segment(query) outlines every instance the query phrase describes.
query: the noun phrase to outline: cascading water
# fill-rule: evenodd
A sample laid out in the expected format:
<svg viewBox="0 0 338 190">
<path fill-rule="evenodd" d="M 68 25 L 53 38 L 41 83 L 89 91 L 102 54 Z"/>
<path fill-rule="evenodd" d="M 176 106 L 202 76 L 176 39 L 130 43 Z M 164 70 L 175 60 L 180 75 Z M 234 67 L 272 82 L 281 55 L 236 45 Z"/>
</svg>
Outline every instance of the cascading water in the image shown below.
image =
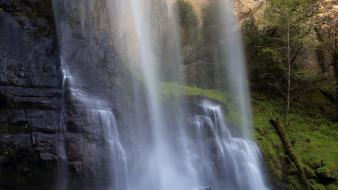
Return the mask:
<svg viewBox="0 0 338 190">
<path fill-rule="evenodd" d="M 89 26 L 93 23 L 91 19 L 93 15 L 87 13 L 91 12 L 95 6 L 88 1 L 79 2 L 56 0 L 53 3 L 58 32 L 60 56 L 63 79 L 64 102 L 61 129 L 63 136 L 63 147 L 58 148 L 68 155 L 67 162 L 77 172 L 87 169 L 94 176 L 95 180 L 87 186 L 80 181 L 79 184 L 71 184 L 69 172 L 64 170 L 64 167 L 60 168 L 57 184 L 55 188 L 57 190 L 97 188 L 102 189 L 127 189 L 128 184 L 127 173 L 127 165 L 126 154 L 121 142 L 116 120 L 112 108 L 112 103 L 106 100 L 112 96 L 103 89 L 107 89 L 107 85 L 101 82 L 110 79 L 103 70 L 111 67 L 106 66 L 100 70 L 96 65 L 106 61 L 111 64 L 115 61 L 115 57 L 107 55 L 107 53 L 100 51 L 104 48 L 97 46 L 104 46 L 107 52 L 111 52 L 108 45 L 94 40 L 99 40 L 97 31 Z M 96 56 L 90 56 L 91 53 Z M 100 32 L 100 36 L 104 35 Z M 101 76 L 97 75 L 101 72 Z"/>
<path fill-rule="evenodd" d="M 110 110 L 92 109 L 90 115 L 95 123 L 102 128 L 103 137 L 106 141 L 109 147 L 108 151 L 109 163 L 110 168 L 108 175 L 110 180 L 108 184 L 108 189 L 128 189 L 128 181 L 127 174 L 128 174 L 126 162 L 126 156 L 124 148 L 123 148 L 120 140 L 119 133 L 117 127 L 117 123 L 114 115 Z"/>
<path fill-rule="evenodd" d="M 192 149 L 196 151 L 194 154 L 198 155 L 196 158 L 196 162 L 201 174 L 202 174 L 201 178 L 205 186 L 212 187 L 212 189 L 266 189 L 260 168 L 259 163 L 261 157 L 258 146 L 254 142 L 233 136 L 233 133 L 226 122 L 222 108 L 213 102 L 204 100 L 199 104 L 202 108 L 202 112 L 194 117 L 195 135 L 194 143 L 195 147 Z"/>
<path fill-rule="evenodd" d="M 235 15 L 232 0 L 219 0 L 219 8 L 221 24 L 225 31 L 224 35 L 219 36 L 223 38 L 220 47 L 220 61 L 226 66 L 224 67 L 226 76 L 225 79 L 227 84 L 236 105 L 237 109 L 236 111 L 241 114 L 242 118 L 240 121 L 240 125 L 242 128 L 242 132 L 245 138 L 250 138 L 251 134 L 251 113 L 249 88 L 247 74 L 245 66 L 245 59 L 241 36 L 240 27 Z"/>
<path fill-rule="evenodd" d="M 219 86 L 220 89 L 229 91 L 237 109 L 235 111 L 242 116 L 237 129 L 228 122 L 219 103 L 198 99 L 192 103 L 179 96 L 171 99 L 163 95 L 161 86 L 163 81 L 183 83 L 181 49 L 173 1 L 165 0 L 80 0 L 76 1 L 54 0 L 62 65 L 65 77 L 64 88 L 66 98 L 64 110 L 65 122 L 64 139 L 65 151 L 71 164 L 82 163 L 84 169 L 94 164 L 94 175 L 104 178 L 103 182 L 98 179 L 92 189 L 125 190 L 217 190 L 225 189 L 266 190 L 260 164 L 260 155 L 258 147 L 250 138 L 250 112 L 248 87 L 244 64 L 244 57 L 236 20 L 229 0 L 216 0 L 219 4 L 219 14 L 225 36 L 221 36 L 218 53 L 219 63 L 224 69 L 222 74 L 225 86 Z M 114 85 L 120 81 L 110 76 L 119 74 L 113 69 L 115 64 L 127 69 L 134 80 L 131 88 L 125 88 L 122 95 L 113 93 Z M 117 106 L 113 103 L 120 101 L 126 103 L 133 102 L 132 106 L 125 105 L 125 111 L 120 108 L 118 120 L 114 115 Z M 74 156 L 71 150 L 78 140 L 80 156 Z M 66 190 L 69 186 L 62 184 L 62 190 Z M 111 54 L 117 54 L 119 58 L 111 58 Z M 190 111 L 191 104 L 198 110 Z M 131 124 L 121 124 L 127 119 Z M 79 119 L 72 119 L 75 115 Z"/>
<path fill-rule="evenodd" d="M 168 111 L 169 107 L 164 105 L 167 104 L 162 100 L 160 88 L 159 63 L 158 55 L 160 51 L 154 48 L 160 45 L 158 41 L 154 41 L 154 33 L 155 29 L 151 27 L 152 20 L 154 16 L 152 8 L 154 4 L 150 1 L 144 0 L 136 1 L 120 0 L 117 4 L 123 7 L 129 7 L 131 11 L 133 24 L 128 31 L 130 35 L 134 35 L 136 54 L 139 58 L 136 60 L 137 66 L 140 70 L 144 82 L 146 97 L 148 111 L 149 109 L 151 141 L 146 150 L 147 154 L 145 159 L 146 163 L 138 163 L 145 165 L 142 167 L 145 172 L 142 177 L 136 177 L 136 183 L 131 185 L 131 189 L 149 190 L 150 189 L 167 190 L 171 189 L 182 190 L 191 189 L 197 186 L 194 173 L 189 166 L 181 163 L 185 160 L 187 160 L 186 156 L 182 150 L 176 149 L 180 145 L 177 138 L 179 134 L 178 128 L 167 123 L 164 117 L 165 111 Z M 165 2 L 160 1 L 157 3 L 167 6 Z M 170 71 L 178 71 L 175 68 Z M 122 18 L 120 14 L 117 18 Z M 137 172 L 137 176 L 142 175 Z"/>
</svg>

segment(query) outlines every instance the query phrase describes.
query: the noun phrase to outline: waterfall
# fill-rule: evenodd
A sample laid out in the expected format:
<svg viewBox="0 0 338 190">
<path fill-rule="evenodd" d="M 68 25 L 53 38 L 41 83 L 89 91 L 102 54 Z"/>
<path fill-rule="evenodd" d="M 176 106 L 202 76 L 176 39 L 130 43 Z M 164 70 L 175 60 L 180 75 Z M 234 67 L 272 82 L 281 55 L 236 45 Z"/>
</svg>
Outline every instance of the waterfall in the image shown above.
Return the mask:
<svg viewBox="0 0 338 190">
<path fill-rule="evenodd" d="M 242 119 L 240 121 L 240 125 L 242 128 L 242 132 L 245 138 L 250 138 L 251 134 L 251 115 L 250 98 L 248 80 L 245 64 L 244 48 L 243 48 L 240 29 L 239 22 L 236 17 L 234 11 L 233 4 L 233 0 L 220 0 L 220 18 L 222 27 L 224 27 L 224 35 L 221 35 L 222 41 L 220 52 L 221 56 L 220 61 L 225 65 L 224 69 L 225 77 L 229 89 L 235 102 L 237 109 L 236 111 L 242 115 Z"/>
<path fill-rule="evenodd" d="M 138 1 L 126 0 L 118 0 L 117 7 L 111 6 L 112 9 L 122 7 L 128 7 L 132 17 L 131 22 L 135 24 L 126 29 L 131 37 L 134 41 L 133 47 L 135 51 L 136 61 L 136 68 L 138 68 L 143 79 L 146 96 L 145 102 L 149 113 L 149 126 L 151 142 L 147 145 L 145 158 L 145 162 L 141 163 L 142 173 L 135 171 L 134 176 L 135 182 L 131 184 L 131 189 L 147 190 L 151 189 L 166 190 L 173 189 L 180 190 L 191 189 L 196 186 L 196 177 L 192 168 L 188 165 L 181 164 L 188 158 L 184 151 L 177 149 L 183 143 L 176 138 L 181 135 L 179 126 L 174 126 L 167 123 L 164 117 L 164 113 L 171 109 L 161 97 L 160 84 L 161 78 L 160 74 L 159 55 L 163 51 L 155 48 L 160 46 L 159 41 L 153 40 L 157 38 L 153 24 L 157 22 L 155 19 L 157 13 L 153 13 L 151 1 L 143 0 Z M 178 61 L 180 57 L 174 52 L 178 50 L 169 48 L 165 50 L 173 53 Z M 153 3 L 158 6 L 169 6 L 165 1 Z M 157 24 L 171 26 L 173 21 L 169 15 L 171 21 Z M 176 73 L 171 73 L 167 76 L 173 79 L 180 75 Z M 178 115 L 172 122 L 178 124 L 180 120 Z M 123 15 L 114 15 L 113 18 L 123 18 Z M 177 68 L 173 67 L 169 70 L 179 72 Z M 144 127 L 145 123 L 139 123 L 140 127 Z M 172 40 L 178 42 L 177 38 L 169 38 Z M 121 22 L 121 19 L 114 22 Z M 179 46 L 174 43 L 174 47 Z M 169 37 L 174 37 L 177 35 L 173 35 Z M 171 106 L 179 109 L 177 106 Z M 127 61 L 132 62 L 132 60 Z"/>
<path fill-rule="evenodd" d="M 209 101 L 205 100 L 199 103 L 203 110 L 201 114 L 194 117 L 194 123 L 196 136 L 194 140 L 194 145 L 193 149 L 196 156 L 196 163 L 199 169 L 204 185 L 213 189 L 238 189 L 242 190 L 251 189 L 261 189 L 262 190 L 267 189 L 264 184 L 264 180 L 260 168 L 259 161 L 261 157 L 258 146 L 254 142 L 234 136 L 227 123 L 221 106 Z"/>
<path fill-rule="evenodd" d="M 96 28 L 91 28 L 95 21 L 91 20 L 94 14 L 89 14 L 97 4 L 92 4 L 91 1 L 81 1 L 83 2 L 55 0 L 53 3 L 56 21 L 56 26 L 58 34 L 60 58 L 63 77 L 63 96 L 64 102 L 62 114 L 62 122 L 60 126 L 63 142 L 59 149 L 66 155 L 66 167 L 70 167 L 74 172 L 79 173 L 84 170 L 91 174 L 82 175 L 84 179 L 71 178 L 69 171 L 65 171 L 64 167 L 60 168 L 57 183 L 55 187 L 56 190 L 64 190 L 76 188 L 86 189 L 86 188 L 111 189 L 128 189 L 128 180 L 127 161 L 125 149 L 121 141 L 117 122 L 112 108 L 110 84 L 105 83 L 105 81 L 111 80 L 112 65 L 117 59 L 113 55 L 109 45 L 105 40 L 103 31 L 97 32 Z M 104 68 L 98 68 L 97 65 L 105 61 L 108 63 Z M 87 185 L 81 181 L 89 179 L 92 181 Z M 73 180 L 78 180 L 79 182 L 72 184 Z M 101 52 L 103 48 L 107 52 Z"/>
<path fill-rule="evenodd" d="M 178 96 L 173 98 L 164 96 L 161 89 L 163 81 L 184 84 L 180 39 L 174 3 L 170 0 L 54 0 L 54 7 L 60 50 L 61 65 L 64 77 L 64 98 L 62 138 L 64 142 L 61 149 L 67 157 L 67 162 L 76 173 L 87 172 L 94 178 L 84 178 L 93 185 L 93 189 L 83 184 L 75 184 L 85 189 L 130 190 L 215 190 L 229 189 L 250 190 L 263 190 L 268 189 L 264 183 L 260 160 L 261 156 L 257 146 L 250 137 L 251 120 L 249 101 L 249 93 L 245 68 L 245 63 L 238 26 L 230 0 L 216 0 L 219 4 L 218 16 L 225 35 L 220 35 L 217 53 L 217 63 L 221 68 L 218 89 L 229 92 L 235 104 L 235 112 L 242 116 L 240 122 L 232 125 L 223 111 L 220 103 L 200 99 L 193 102 L 188 101 L 189 97 Z M 60 176 L 68 179 L 61 185 L 56 186 L 63 190 L 74 188 L 70 175 Z M 189 106 L 196 108 L 193 112 Z M 130 76 L 126 77 L 127 72 Z"/>
<path fill-rule="evenodd" d="M 117 127 L 117 123 L 115 117 L 112 112 L 108 110 L 104 110 L 100 109 L 101 110 L 93 109 L 90 115 L 97 126 L 101 126 L 102 128 L 103 137 L 108 145 L 108 151 L 109 163 L 108 161 L 110 179 L 108 189 L 128 189 L 128 180 L 127 175 L 128 177 L 126 154 L 120 140 L 119 133 Z"/>
</svg>

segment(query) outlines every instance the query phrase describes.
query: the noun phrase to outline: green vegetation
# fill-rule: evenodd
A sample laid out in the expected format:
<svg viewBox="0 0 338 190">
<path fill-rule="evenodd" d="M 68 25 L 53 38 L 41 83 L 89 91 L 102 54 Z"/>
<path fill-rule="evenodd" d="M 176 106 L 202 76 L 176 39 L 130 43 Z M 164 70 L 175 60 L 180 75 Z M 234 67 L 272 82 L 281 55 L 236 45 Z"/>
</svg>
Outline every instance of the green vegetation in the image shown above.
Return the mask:
<svg viewBox="0 0 338 190">
<path fill-rule="evenodd" d="M 180 31 L 182 45 L 183 63 L 185 66 L 185 80 L 189 85 L 206 88 L 211 88 L 215 86 L 215 53 L 219 45 L 219 36 L 221 29 L 219 22 L 217 11 L 218 10 L 217 1 L 212 0 L 207 6 L 203 8 L 203 16 L 199 19 L 193 7 L 188 0 L 177 0 L 176 3 L 179 19 Z"/>
<path fill-rule="evenodd" d="M 179 14 L 179 23 L 182 28 L 181 33 L 183 35 L 182 40 L 183 40 L 183 44 L 187 45 L 191 43 L 195 40 L 194 38 L 197 33 L 196 32 L 198 29 L 198 23 L 197 16 L 191 4 L 183 0 L 178 0 L 176 3 L 177 10 Z"/>
<path fill-rule="evenodd" d="M 307 57 L 310 53 L 311 49 L 315 49 L 317 44 L 317 39 L 314 33 L 314 16 L 317 12 L 316 0 L 303 0 L 299 1 L 287 0 L 271 0 L 264 9 L 263 16 L 265 23 L 263 26 L 257 26 L 255 19 L 251 17 L 246 20 L 243 25 L 243 32 L 244 32 L 252 81 L 256 89 L 269 89 L 286 101 L 286 116 L 292 102 L 304 93 L 306 93 L 309 89 L 316 88 L 316 84 L 322 76 L 305 66 L 311 62 Z"/>
<path fill-rule="evenodd" d="M 192 5 L 188 2 L 184 0 L 177 0 L 176 3 L 176 7 L 178 14 L 178 19 L 180 27 L 180 32 L 183 51 L 184 57 L 183 63 L 188 64 L 197 60 L 200 53 L 199 53 L 201 45 L 201 37 L 198 18 L 196 13 Z"/>
<path fill-rule="evenodd" d="M 306 181 L 310 183 L 311 189 L 338 189 L 338 124 L 331 120 L 336 117 L 334 104 L 337 104 L 336 87 L 333 83 L 336 75 L 335 64 L 337 57 L 335 58 L 335 50 L 338 39 L 333 37 L 337 33 L 332 30 L 337 13 L 335 8 L 331 8 L 333 1 L 303 0 L 298 1 L 288 0 L 270 0 L 262 9 L 263 24 L 256 21 L 257 15 L 251 15 L 245 19 L 242 25 L 252 88 L 254 92 L 253 104 L 254 109 L 255 133 L 270 172 L 271 176 L 292 189 L 305 189 L 299 176 L 302 171 L 305 175 Z M 276 128 L 271 126 L 270 119 L 277 121 L 281 126 L 281 130 L 285 132 L 285 137 L 281 137 Z"/>
<path fill-rule="evenodd" d="M 314 189 L 320 189 L 325 187 L 333 189 L 337 188 L 338 170 L 338 162 L 337 158 L 338 152 L 338 124 L 333 122 L 326 118 L 319 112 L 316 113 L 312 111 L 308 112 L 300 105 L 290 110 L 289 121 L 291 127 L 286 127 L 286 132 L 290 139 L 294 152 L 303 165 L 306 175 Z M 272 175 L 282 181 L 290 183 L 292 189 L 302 189 L 296 173 L 291 173 L 295 170 L 295 166 L 289 163 L 289 160 L 285 154 L 282 144 L 276 132 L 271 126 L 269 122 L 269 118 L 278 118 L 283 110 L 283 101 L 274 100 L 270 100 L 263 96 L 256 96 L 254 102 L 255 124 L 254 123 L 257 139 Z M 313 102 L 314 105 L 319 102 Z M 320 96 L 316 98 L 322 99 Z"/>
<path fill-rule="evenodd" d="M 235 111 L 233 101 L 229 95 L 225 92 L 222 92 L 218 90 L 212 89 L 205 89 L 183 85 L 167 82 L 169 83 L 162 83 L 161 86 L 161 91 L 164 96 L 173 96 L 171 97 L 180 96 L 198 96 L 205 97 L 212 100 L 222 103 L 228 108 L 228 113 L 227 117 L 231 123 L 235 125 L 240 122 L 241 116 Z"/>
<path fill-rule="evenodd" d="M 216 100 L 225 104 L 229 104 L 230 100 L 223 93 L 214 89 L 203 89 L 196 87 L 192 87 L 178 84 L 172 83 L 163 83 L 161 87 L 162 91 L 161 92 L 166 95 L 179 95 L 198 96 L 202 96 L 207 97 L 211 99 Z"/>
</svg>

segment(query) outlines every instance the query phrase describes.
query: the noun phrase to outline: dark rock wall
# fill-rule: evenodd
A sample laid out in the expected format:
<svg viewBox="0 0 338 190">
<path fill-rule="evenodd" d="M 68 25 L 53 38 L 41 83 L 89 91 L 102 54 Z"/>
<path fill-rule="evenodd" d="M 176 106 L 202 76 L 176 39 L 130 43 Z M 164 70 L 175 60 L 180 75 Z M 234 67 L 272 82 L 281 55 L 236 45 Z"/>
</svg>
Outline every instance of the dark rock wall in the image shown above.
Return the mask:
<svg viewBox="0 0 338 190">
<path fill-rule="evenodd" d="M 4 173 L 11 169 L 16 173 L 20 175 L 31 173 L 29 166 L 33 163 L 53 162 L 58 159 L 56 148 L 60 121 L 61 103 L 61 86 L 59 61 L 58 60 L 56 39 L 53 25 L 52 12 L 50 1 L 40 0 L 31 1 L 19 0 L 0 0 L 0 178 L 0 189 L 5 188 L 1 186 L 6 184 L 6 179 L 1 176 L 9 175 Z"/>
</svg>

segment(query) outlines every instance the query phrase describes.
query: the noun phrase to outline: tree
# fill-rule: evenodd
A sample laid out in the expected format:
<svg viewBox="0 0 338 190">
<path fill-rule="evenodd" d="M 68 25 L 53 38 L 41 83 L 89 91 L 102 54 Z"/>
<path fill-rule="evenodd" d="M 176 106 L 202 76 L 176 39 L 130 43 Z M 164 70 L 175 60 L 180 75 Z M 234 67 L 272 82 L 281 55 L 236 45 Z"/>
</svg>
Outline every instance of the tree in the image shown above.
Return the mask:
<svg viewBox="0 0 338 190">
<path fill-rule="evenodd" d="M 196 60 L 197 58 L 200 39 L 199 25 L 196 13 L 192 5 L 188 2 L 184 0 L 177 0 L 176 4 L 176 8 L 178 13 L 178 20 L 180 25 L 181 33 L 181 39 L 183 47 L 184 55 L 184 64 L 187 64 L 192 62 Z"/>
<path fill-rule="evenodd" d="M 227 43 L 225 35 L 227 35 L 227 33 L 222 22 L 222 17 L 220 7 L 221 5 L 219 0 L 209 0 L 203 10 L 203 16 L 202 20 L 203 22 L 202 31 L 203 46 L 201 55 L 203 55 L 203 59 L 205 63 L 209 64 L 205 67 L 209 69 L 209 81 L 211 78 L 214 87 L 218 87 L 226 85 L 222 79 L 224 77 L 224 73 L 222 73 L 224 65 L 221 63 L 223 52 L 222 53 L 223 44 Z"/>
<path fill-rule="evenodd" d="M 309 46 L 313 46 L 312 42 L 314 41 L 313 35 L 314 21 L 314 17 L 319 8 L 319 0 L 270 0 L 267 5 L 265 12 L 265 18 L 267 21 L 269 27 L 273 28 L 275 35 L 273 36 L 277 46 L 270 47 L 272 52 L 277 55 L 280 59 L 275 59 L 281 67 L 286 73 L 285 87 L 280 90 L 286 100 L 285 121 L 286 123 L 289 113 L 292 93 L 299 87 L 295 87 L 292 82 L 294 78 L 300 78 L 297 75 L 305 74 L 298 71 L 293 73 L 293 69 L 295 66 L 295 61 L 303 51 L 304 52 L 305 48 Z"/>
<path fill-rule="evenodd" d="M 203 24 L 202 28 L 203 44 L 204 48 L 203 53 L 204 58 L 209 62 L 213 62 L 214 63 L 217 58 L 217 54 L 219 47 L 220 39 L 222 39 L 221 34 L 224 33 L 219 13 L 219 2 L 216 0 L 210 0 L 203 10 Z"/>
<path fill-rule="evenodd" d="M 328 0 L 324 1 L 321 1 L 319 8 L 318 14 L 316 16 L 316 33 L 321 45 L 318 47 L 326 53 L 325 58 L 330 57 L 329 63 L 333 68 L 333 74 L 336 81 L 335 90 L 335 99 L 333 98 L 336 108 L 336 115 L 335 117 L 338 122 L 338 60 L 338 8 L 336 4 L 337 1 L 333 0 Z"/>
<path fill-rule="evenodd" d="M 215 86 L 214 72 L 215 64 L 214 56 L 216 49 L 216 44 L 218 43 L 218 39 L 215 34 L 219 34 L 215 30 L 215 26 L 220 27 L 214 23 L 218 21 L 217 10 L 217 6 L 213 6 L 219 1 L 215 0 L 210 0 L 206 6 L 203 10 L 203 15 L 201 16 L 201 20 L 199 20 L 195 11 L 192 5 L 186 0 L 176 0 L 176 8 L 178 12 L 178 20 L 180 25 L 181 33 L 180 31 L 183 50 L 184 59 L 185 77 L 186 82 L 192 85 L 205 88 L 211 88 Z"/>
</svg>

